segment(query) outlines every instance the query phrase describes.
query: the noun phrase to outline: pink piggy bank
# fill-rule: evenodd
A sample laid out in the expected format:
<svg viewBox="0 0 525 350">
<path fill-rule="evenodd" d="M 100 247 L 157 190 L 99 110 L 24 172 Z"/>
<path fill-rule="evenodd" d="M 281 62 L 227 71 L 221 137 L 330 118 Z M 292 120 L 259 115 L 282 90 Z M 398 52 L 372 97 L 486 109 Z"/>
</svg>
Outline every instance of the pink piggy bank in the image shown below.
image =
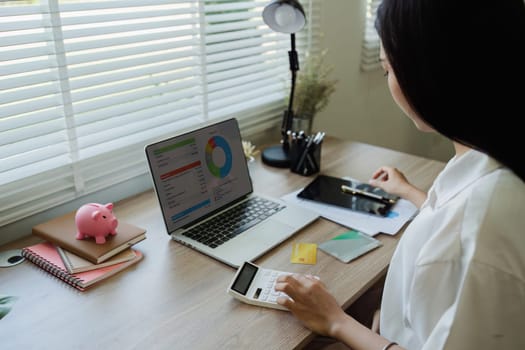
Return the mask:
<svg viewBox="0 0 525 350">
<path fill-rule="evenodd" d="M 107 235 L 117 235 L 116 229 L 118 222 L 112 211 L 113 207 L 112 202 L 104 205 L 96 203 L 90 203 L 82 206 L 77 211 L 75 217 L 75 221 L 77 229 L 77 233 L 76 238 L 80 240 L 89 237 L 95 237 L 95 242 L 98 244 L 105 244 Z"/>
</svg>

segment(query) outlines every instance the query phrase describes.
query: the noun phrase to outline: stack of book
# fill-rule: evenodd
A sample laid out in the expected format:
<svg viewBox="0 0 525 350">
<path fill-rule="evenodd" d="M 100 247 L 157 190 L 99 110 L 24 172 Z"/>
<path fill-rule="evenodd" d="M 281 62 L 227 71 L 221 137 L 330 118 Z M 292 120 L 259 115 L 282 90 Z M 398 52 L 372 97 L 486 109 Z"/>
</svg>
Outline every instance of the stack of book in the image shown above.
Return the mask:
<svg viewBox="0 0 525 350">
<path fill-rule="evenodd" d="M 76 239 L 75 211 L 33 227 L 32 234 L 43 239 L 45 241 L 22 249 L 22 255 L 31 262 L 63 281 L 82 291 L 96 283 L 117 273 L 141 260 L 143 254 L 138 250 L 131 247 L 146 238 L 146 230 L 137 226 L 123 222 L 119 222 L 116 235 L 107 235 L 105 244 L 97 244 L 93 238 L 88 238 L 81 240 Z"/>
</svg>

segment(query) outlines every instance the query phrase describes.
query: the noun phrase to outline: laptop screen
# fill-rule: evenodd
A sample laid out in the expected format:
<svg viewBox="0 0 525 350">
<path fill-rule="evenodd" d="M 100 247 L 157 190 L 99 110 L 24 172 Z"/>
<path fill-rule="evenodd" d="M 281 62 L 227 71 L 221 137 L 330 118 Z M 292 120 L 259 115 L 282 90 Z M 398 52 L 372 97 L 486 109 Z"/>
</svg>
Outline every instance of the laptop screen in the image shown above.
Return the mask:
<svg viewBox="0 0 525 350">
<path fill-rule="evenodd" d="M 238 199 L 252 192 L 252 186 L 243 150 L 239 127 L 236 119 L 229 119 L 146 146 L 146 153 L 153 181 L 160 204 L 163 216 L 169 233 L 184 226 L 202 219 L 208 215 Z"/>
</svg>

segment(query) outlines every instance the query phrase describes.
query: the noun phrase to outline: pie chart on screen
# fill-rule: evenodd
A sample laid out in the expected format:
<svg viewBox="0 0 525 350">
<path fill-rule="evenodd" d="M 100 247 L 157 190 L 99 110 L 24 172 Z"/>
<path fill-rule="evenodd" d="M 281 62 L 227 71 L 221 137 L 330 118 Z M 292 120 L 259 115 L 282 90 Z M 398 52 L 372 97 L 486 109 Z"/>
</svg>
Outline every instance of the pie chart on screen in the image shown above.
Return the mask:
<svg viewBox="0 0 525 350">
<path fill-rule="evenodd" d="M 232 167 L 232 154 L 231 149 L 227 141 L 223 137 L 219 136 L 212 136 L 208 141 L 205 150 L 205 157 L 208 169 L 212 175 L 218 178 L 224 178 L 229 174 Z"/>
</svg>

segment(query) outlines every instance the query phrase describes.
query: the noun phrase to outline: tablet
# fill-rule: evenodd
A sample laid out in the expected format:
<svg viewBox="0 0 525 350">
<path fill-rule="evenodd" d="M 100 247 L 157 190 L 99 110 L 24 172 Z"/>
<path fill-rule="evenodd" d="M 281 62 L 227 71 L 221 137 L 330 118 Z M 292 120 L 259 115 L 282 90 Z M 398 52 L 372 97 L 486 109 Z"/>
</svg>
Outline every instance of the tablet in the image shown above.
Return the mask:
<svg viewBox="0 0 525 350">
<path fill-rule="evenodd" d="M 362 182 L 325 175 L 319 175 L 298 194 L 299 198 L 320 202 L 346 208 L 365 213 L 382 216 L 386 216 L 391 208 L 400 197 L 388 193 L 377 187 Z M 355 189 L 355 191 L 343 191 L 341 186 L 346 186 L 345 188 Z"/>
</svg>

